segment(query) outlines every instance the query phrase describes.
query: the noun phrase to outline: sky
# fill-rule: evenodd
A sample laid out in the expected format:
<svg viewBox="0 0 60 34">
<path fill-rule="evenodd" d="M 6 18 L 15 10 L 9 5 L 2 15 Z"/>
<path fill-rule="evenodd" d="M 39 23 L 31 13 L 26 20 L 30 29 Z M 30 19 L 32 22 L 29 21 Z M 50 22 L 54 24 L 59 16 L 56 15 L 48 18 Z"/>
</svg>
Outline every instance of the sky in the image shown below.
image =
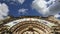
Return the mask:
<svg viewBox="0 0 60 34">
<path fill-rule="evenodd" d="M 60 0 L 0 0 L 0 18 L 1 16 L 0 20 L 1 20 L 5 19 L 8 15 L 16 17 L 23 16 L 41 16 L 46 17 L 50 15 L 54 15 L 56 18 L 60 17 L 59 13 L 60 15 Z"/>
</svg>

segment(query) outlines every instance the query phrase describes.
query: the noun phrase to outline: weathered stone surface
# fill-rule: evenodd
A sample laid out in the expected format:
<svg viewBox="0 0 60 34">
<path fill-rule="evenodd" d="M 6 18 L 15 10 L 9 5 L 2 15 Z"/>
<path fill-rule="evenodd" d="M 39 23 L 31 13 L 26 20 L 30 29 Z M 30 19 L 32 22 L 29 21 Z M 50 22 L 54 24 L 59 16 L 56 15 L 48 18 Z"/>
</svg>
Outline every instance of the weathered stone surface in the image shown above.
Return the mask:
<svg viewBox="0 0 60 34">
<path fill-rule="evenodd" d="M 49 17 L 41 17 L 41 16 L 39 17 L 39 16 L 22 16 L 22 17 L 14 18 L 14 17 L 9 17 L 8 19 L 2 21 L 3 23 L 0 24 L 0 34 L 60 34 L 60 25 L 59 24 L 60 24 L 60 20 L 57 20 L 56 18 L 53 17 L 53 16 L 49 16 Z M 35 19 L 39 19 L 35 21 L 33 20 L 33 21 L 31 19 L 27 21 L 25 20 L 25 21 L 20 22 L 11 27 L 10 29 L 8 25 L 4 25 L 6 24 L 9 23 L 15 20 L 18 20 L 18 19 L 23 19 L 23 18 L 31 18 L 34 19 L 35 18 Z M 48 21 L 48 23 L 50 22 L 50 23 L 56 24 L 56 26 L 54 25 L 55 26 L 49 27 L 48 25 L 44 25 L 47 24 L 46 22 L 45 24 L 41 23 L 40 20 L 42 19 L 42 20 Z M 38 21 L 39 20 L 39 21 Z"/>
</svg>

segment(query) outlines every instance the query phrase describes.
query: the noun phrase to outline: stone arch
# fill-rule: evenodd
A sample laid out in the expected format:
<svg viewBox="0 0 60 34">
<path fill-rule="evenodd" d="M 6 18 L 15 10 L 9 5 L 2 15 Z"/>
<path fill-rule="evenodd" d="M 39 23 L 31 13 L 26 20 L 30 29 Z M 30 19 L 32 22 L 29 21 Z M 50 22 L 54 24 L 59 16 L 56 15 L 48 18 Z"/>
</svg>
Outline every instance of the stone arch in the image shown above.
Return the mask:
<svg viewBox="0 0 60 34">
<path fill-rule="evenodd" d="M 21 34 L 27 31 L 33 31 L 31 30 L 38 32 L 40 34 L 50 34 L 52 30 L 52 29 L 45 25 L 37 21 L 25 21 L 21 22 L 13 26 L 10 30 L 12 32 L 14 33 L 12 34 Z"/>
<path fill-rule="evenodd" d="M 59 22 L 58 20 L 56 21 L 55 18 L 51 18 L 51 17 L 35 17 L 35 16 L 34 17 L 22 17 L 22 18 L 20 17 L 20 18 L 8 18 L 9 19 L 3 20 L 3 22 L 1 23 L 1 25 L 5 25 L 8 24 L 7 26 L 9 27 L 8 30 L 9 30 L 9 32 L 11 32 L 13 34 L 15 33 L 15 34 L 20 34 L 22 32 L 24 34 L 26 32 L 28 33 L 28 32 L 31 32 L 31 33 L 39 33 L 40 30 L 40 34 L 50 34 L 56 32 L 54 30 L 55 28 L 58 28 L 53 26 L 58 26 Z M 10 28 L 11 24 L 9 25 L 9 23 L 12 23 L 15 22 L 16 24 L 11 27 Z M 2 28 L 0 28 L 0 30 L 2 30 Z M 16 22 L 18 22 L 17 24 Z M 53 24 L 52 26 L 51 24 Z M 0 27 L 2 27 L 2 26 L 0 26 Z M 52 27 L 50 28 L 50 26 Z M 31 30 L 33 31 L 31 32 Z M 3 26 L 6 27 L 6 26 Z M 25 20 L 25 19 L 27 19 Z M 20 25 L 22 25 L 20 26 Z M 5 30 L 5 28 L 4 29 Z M 21 32 L 19 33 L 19 32 Z M 47 23 L 46 23 L 47 22 Z M 38 24 L 38 25 L 37 25 Z M 53 27 L 54 27 L 54 28 Z M 4 31 L 5 32 L 5 31 Z M 41 33 L 42 32 L 42 33 Z M 45 33 L 44 33 L 45 32 Z"/>
</svg>

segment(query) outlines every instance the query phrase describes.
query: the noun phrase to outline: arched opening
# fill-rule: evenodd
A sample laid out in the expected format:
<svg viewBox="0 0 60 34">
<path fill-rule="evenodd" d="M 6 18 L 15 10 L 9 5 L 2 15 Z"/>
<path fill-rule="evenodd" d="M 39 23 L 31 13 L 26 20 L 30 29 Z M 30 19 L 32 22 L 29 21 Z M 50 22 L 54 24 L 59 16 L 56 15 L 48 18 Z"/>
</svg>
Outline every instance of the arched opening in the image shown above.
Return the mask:
<svg viewBox="0 0 60 34">
<path fill-rule="evenodd" d="M 50 34 L 52 30 L 47 26 L 37 21 L 24 21 L 22 22 L 21 22 L 13 26 L 10 30 L 12 33 L 13 34 L 37 34 L 35 33 L 40 34 Z"/>
<path fill-rule="evenodd" d="M 59 29 L 60 29 L 60 26 L 58 25 L 59 22 L 58 21 L 56 22 L 56 20 L 52 18 L 49 17 L 49 18 L 43 17 L 41 18 L 39 17 L 38 19 L 37 17 L 22 17 L 22 18 L 11 18 L 11 19 L 7 19 L 7 21 L 6 20 L 3 21 L 4 22 L 4 24 L 2 24 L 3 26 L 1 26 L 0 31 L 1 33 L 3 33 L 3 34 L 54 34 L 58 32 L 59 33 L 60 31 Z M 5 29 L 5 27 L 8 27 Z M 1 31 L 3 29 L 3 31 Z M 7 31 L 6 29 L 8 29 Z M 55 32 L 55 30 L 57 31 Z M 52 19 L 52 20 L 51 19 Z M 4 26 L 4 27 L 3 27 Z M 59 27 L 58 26 L 59 26 Z M 2 27 L 3 27 L 3 28 Z M 56 28 L 56 29 L 55 28 Z M 55 29 L 55 30 L 54 30 Z M 57 29 L 57 30 L 56 29 Z M 59 30 L 59 31 L 58 30 Z"/>
</svg>

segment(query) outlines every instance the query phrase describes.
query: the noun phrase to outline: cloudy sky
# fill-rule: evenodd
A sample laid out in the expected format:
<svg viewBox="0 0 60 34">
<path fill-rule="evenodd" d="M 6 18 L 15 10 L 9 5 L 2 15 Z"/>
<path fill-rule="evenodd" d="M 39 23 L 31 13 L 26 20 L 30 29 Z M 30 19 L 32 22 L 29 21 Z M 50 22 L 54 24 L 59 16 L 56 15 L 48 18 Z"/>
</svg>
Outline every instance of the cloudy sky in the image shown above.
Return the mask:
<svg viewBox="0 0 60 34">
<path fill-rule="evenodd" d="M 59 12 L 60 14 L 60 0 L 0 0 L 0 19 L 3 19 L 7 17 L 8 15 L 16 17 L 23 16 L 41 16 L 46 17 L 50 15 L 54 15 L 56 17 L 60 17 Z"/>
</svg>

